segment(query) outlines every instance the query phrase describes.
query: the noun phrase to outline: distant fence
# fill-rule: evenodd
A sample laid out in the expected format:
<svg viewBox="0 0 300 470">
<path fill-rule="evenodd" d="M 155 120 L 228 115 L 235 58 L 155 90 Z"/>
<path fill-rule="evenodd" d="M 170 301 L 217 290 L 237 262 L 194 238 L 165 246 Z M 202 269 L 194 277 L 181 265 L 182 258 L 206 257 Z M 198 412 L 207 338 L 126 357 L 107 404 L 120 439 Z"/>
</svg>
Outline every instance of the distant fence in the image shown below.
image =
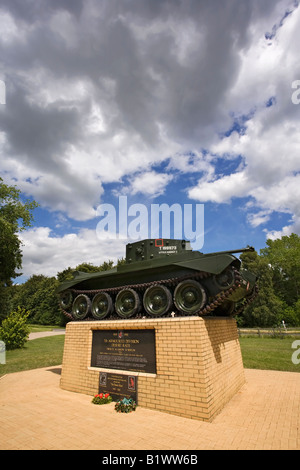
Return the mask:
<svg viewBox="0 0 300 470">
<path fill-rule="evenodd" d="M 265 336 L 276 337 L 283 337 L 287 336 L 296 337 L 300 337 L 300 328 L 286 328 L 282 327 L 266 328 L 260 328 L 256 327 L 258 328 L 238 328 L 238 332 L 239 336 L 254 336 L 261 337 Z"/>
</svg>

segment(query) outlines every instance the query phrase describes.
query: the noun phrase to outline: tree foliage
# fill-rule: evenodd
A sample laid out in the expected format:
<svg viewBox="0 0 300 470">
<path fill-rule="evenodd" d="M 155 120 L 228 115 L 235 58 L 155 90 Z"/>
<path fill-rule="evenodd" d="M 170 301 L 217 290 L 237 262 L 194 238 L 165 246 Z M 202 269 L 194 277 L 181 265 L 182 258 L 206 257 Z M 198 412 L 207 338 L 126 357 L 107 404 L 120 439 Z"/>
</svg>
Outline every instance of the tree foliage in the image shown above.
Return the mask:
<svg viewBox="0 0 300 470">
<path fill-rule="evenodd" d="M 55 277 L 49 277 L 42 275 L 32 275 L 25 283 L 15 287 L 12 300 L 14 308 L 18 306 L 30 311 L 28 319 L 29 323 L 48 325 L 59 325 L 61 326 L 65 324 L 65 319 L 59 308 L 56 292 L 59 282 Z"/>
<path fill-rule="evenodd" d="M 91 263 L 82 263 L 78 265 L 74 268 L 69 267 L 57 273 L 57 279 L 61 282 L 74 279 L 73 278 L 74 271 L 75 272 L 81 272 L 92 273 L 112 269 L 113 265 L 113 261 L 109 260 L 108 262 L 105 261 L 104 263 L 98 266 L 96 266 Z"/>
<path fill-rule="evenodd" d="M 0 177 L 0 283 L 5 286 L 11 284 L 11 279 L 21 275 L 15 271 L 21 268 L 22 262 L 21 242 L 18 234 L 27 227 L 30 227 L 33 219 L 31 211 L 39 205 L 34 201 L 21 202 L 20 197 L 21 192 L 14 186 L 9 186 L 5 185 Z"/>
<path fill-rule="evenodd" d="M 9 186 L 3 183 L 2 177 L 0 179 L 0 320 L 3 320 L 9 313 L 12 307 L 11 300 L 12 280 L 21 274 L 16 271 L 22 267 L 22 260 L 21 241 L 19 237 L 19 233 L 31 226 L 33 218 L 32 215 L 32 210 L 38 206 L 35 201 L 21 201 L 21 192 L 14 186 Z"/>
<path fill-rule="evenodd" d="M 113 268 L 113 261 L 108 261 L 98 266 L 88 263 L 82 263 L 73 268 L 69 267 L 62 271 L 57 273 L 57 277 L 49 277 L 42 275 L 33 275 L 23 284 L 13 287 L 13 291 L 12 302 L 13 308 L 21 307 L 30 311 L 28 318 L 29 323 L 48 325 L 55 325 L 64 326 L 67 320 L 61 311 L 58 304 L 58 298 L 56 292 L 59 283 L 73 278 L 73 273 L 77 271 L 86 272 L 90 273 L 107 270 Z"/>
<path fill-rule="evenodd" d="M 255 274 L 258 278 L 259 294 L 254 303 L 246 309 L 243 315 L 243 319 L 247 326 L 273 326 L 282 308 L 282 304 L 275 294 L 272 281 L 272 272 L 267 262 L 255 252 L 251 253 L 245 253 L 240 256 L 244 267 Z"/>
<path fill-rule="evenodd" d="M 245 268 L 255 273 L 258 277 L 259 294 L 254 302 L 250 306 L 246 308 L 240 320 L 247 326 L 275 326 L 280 324 L 284 320 L 286 324 L 293 326 L 300 325 L 300 297 L 299 293 L 300 283 L 300 237 L 295 234 L 274 240 L 268 239 L 266 243 L 266 248 L 262 249 L 259 256 L 256 252 L 250 253 L 242 253 L 241 259 Z"/>
<path fill-rule="evenodd" d="M 299 299 L 300 293 L 300 237 L 294 233 L 289 236 L 284 236 L 280 239 L 272 240 L 268 239 L 266 243 L 267 247 L 261 250 L 261 254 L 267 261 L 271 267 L 273 275 L 273 282 L 277 292 L 281 299 L 285 301 L 288 305 L 292 305 Z"/>
</svg>

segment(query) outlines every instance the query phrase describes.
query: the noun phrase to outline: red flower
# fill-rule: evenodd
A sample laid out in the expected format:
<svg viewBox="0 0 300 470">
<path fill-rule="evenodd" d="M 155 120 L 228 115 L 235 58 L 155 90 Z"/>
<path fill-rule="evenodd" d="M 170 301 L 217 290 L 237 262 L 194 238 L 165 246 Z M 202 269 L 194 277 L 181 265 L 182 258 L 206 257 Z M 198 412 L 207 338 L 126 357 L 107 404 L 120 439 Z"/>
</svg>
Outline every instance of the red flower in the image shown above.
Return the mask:
<svg viewBox="0 0 300 470">
<path fill-rule="evenodd" d="M 99 398 L 102 399 L 103 397 L 103 393 L 101 393 L 100 395 L 99 393 Z"/>
<path fill-rule="evenodd" d="M 105 398 L 108 398 L 109 397 L 109 393 L 106 393 L 105 396 Z"/>
</svg>

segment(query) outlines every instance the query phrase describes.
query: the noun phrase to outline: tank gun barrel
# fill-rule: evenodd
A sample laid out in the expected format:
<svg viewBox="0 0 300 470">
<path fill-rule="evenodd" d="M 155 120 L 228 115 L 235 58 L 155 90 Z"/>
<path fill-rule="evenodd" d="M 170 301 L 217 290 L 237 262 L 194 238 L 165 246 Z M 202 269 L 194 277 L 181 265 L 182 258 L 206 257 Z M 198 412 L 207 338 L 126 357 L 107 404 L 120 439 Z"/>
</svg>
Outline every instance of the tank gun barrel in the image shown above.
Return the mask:
<svg viewBox="0 0 300 470">
<path fill-rule="evenodd" d="M 249 252 L 253 252 L 255 251 L 254 247 L 250 246 L 247 246 L 249 247 L 239 249 L 229 250 L 221 251 L 213 253 L 207 253 L 210 254 L 231 254 L 238 253 Z"/>
</svg>

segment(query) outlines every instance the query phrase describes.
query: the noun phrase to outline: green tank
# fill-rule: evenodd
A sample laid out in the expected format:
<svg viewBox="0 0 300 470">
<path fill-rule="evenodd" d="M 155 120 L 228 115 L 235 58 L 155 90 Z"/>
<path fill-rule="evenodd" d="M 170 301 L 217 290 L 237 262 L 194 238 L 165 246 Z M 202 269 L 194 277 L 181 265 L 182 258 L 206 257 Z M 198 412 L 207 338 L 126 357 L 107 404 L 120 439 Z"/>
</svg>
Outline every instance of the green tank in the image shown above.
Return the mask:
<svg viewBox="0 0 300 470">
<path fill-rule="evenodd" d="M 238 314 L 257 294 L 256 276 L 241 267 L 241 261 L 232 254 L 255 250 L 251 247 L 235 250 L 204 254 L 198 251 L 193 251 L 188 241 L 168 239 L 147 239 L 126 245 L 126 261 L 110 270 L 93 273 L 75 272 L 72 280 L 61 283 L 58 289 L 59 305 L 66 316 L 71 320 L 93 320 L 139 318 L 153 318 L 165 316 L 201 316 L 210 315 L 233 316 Z"/>
</svg>

